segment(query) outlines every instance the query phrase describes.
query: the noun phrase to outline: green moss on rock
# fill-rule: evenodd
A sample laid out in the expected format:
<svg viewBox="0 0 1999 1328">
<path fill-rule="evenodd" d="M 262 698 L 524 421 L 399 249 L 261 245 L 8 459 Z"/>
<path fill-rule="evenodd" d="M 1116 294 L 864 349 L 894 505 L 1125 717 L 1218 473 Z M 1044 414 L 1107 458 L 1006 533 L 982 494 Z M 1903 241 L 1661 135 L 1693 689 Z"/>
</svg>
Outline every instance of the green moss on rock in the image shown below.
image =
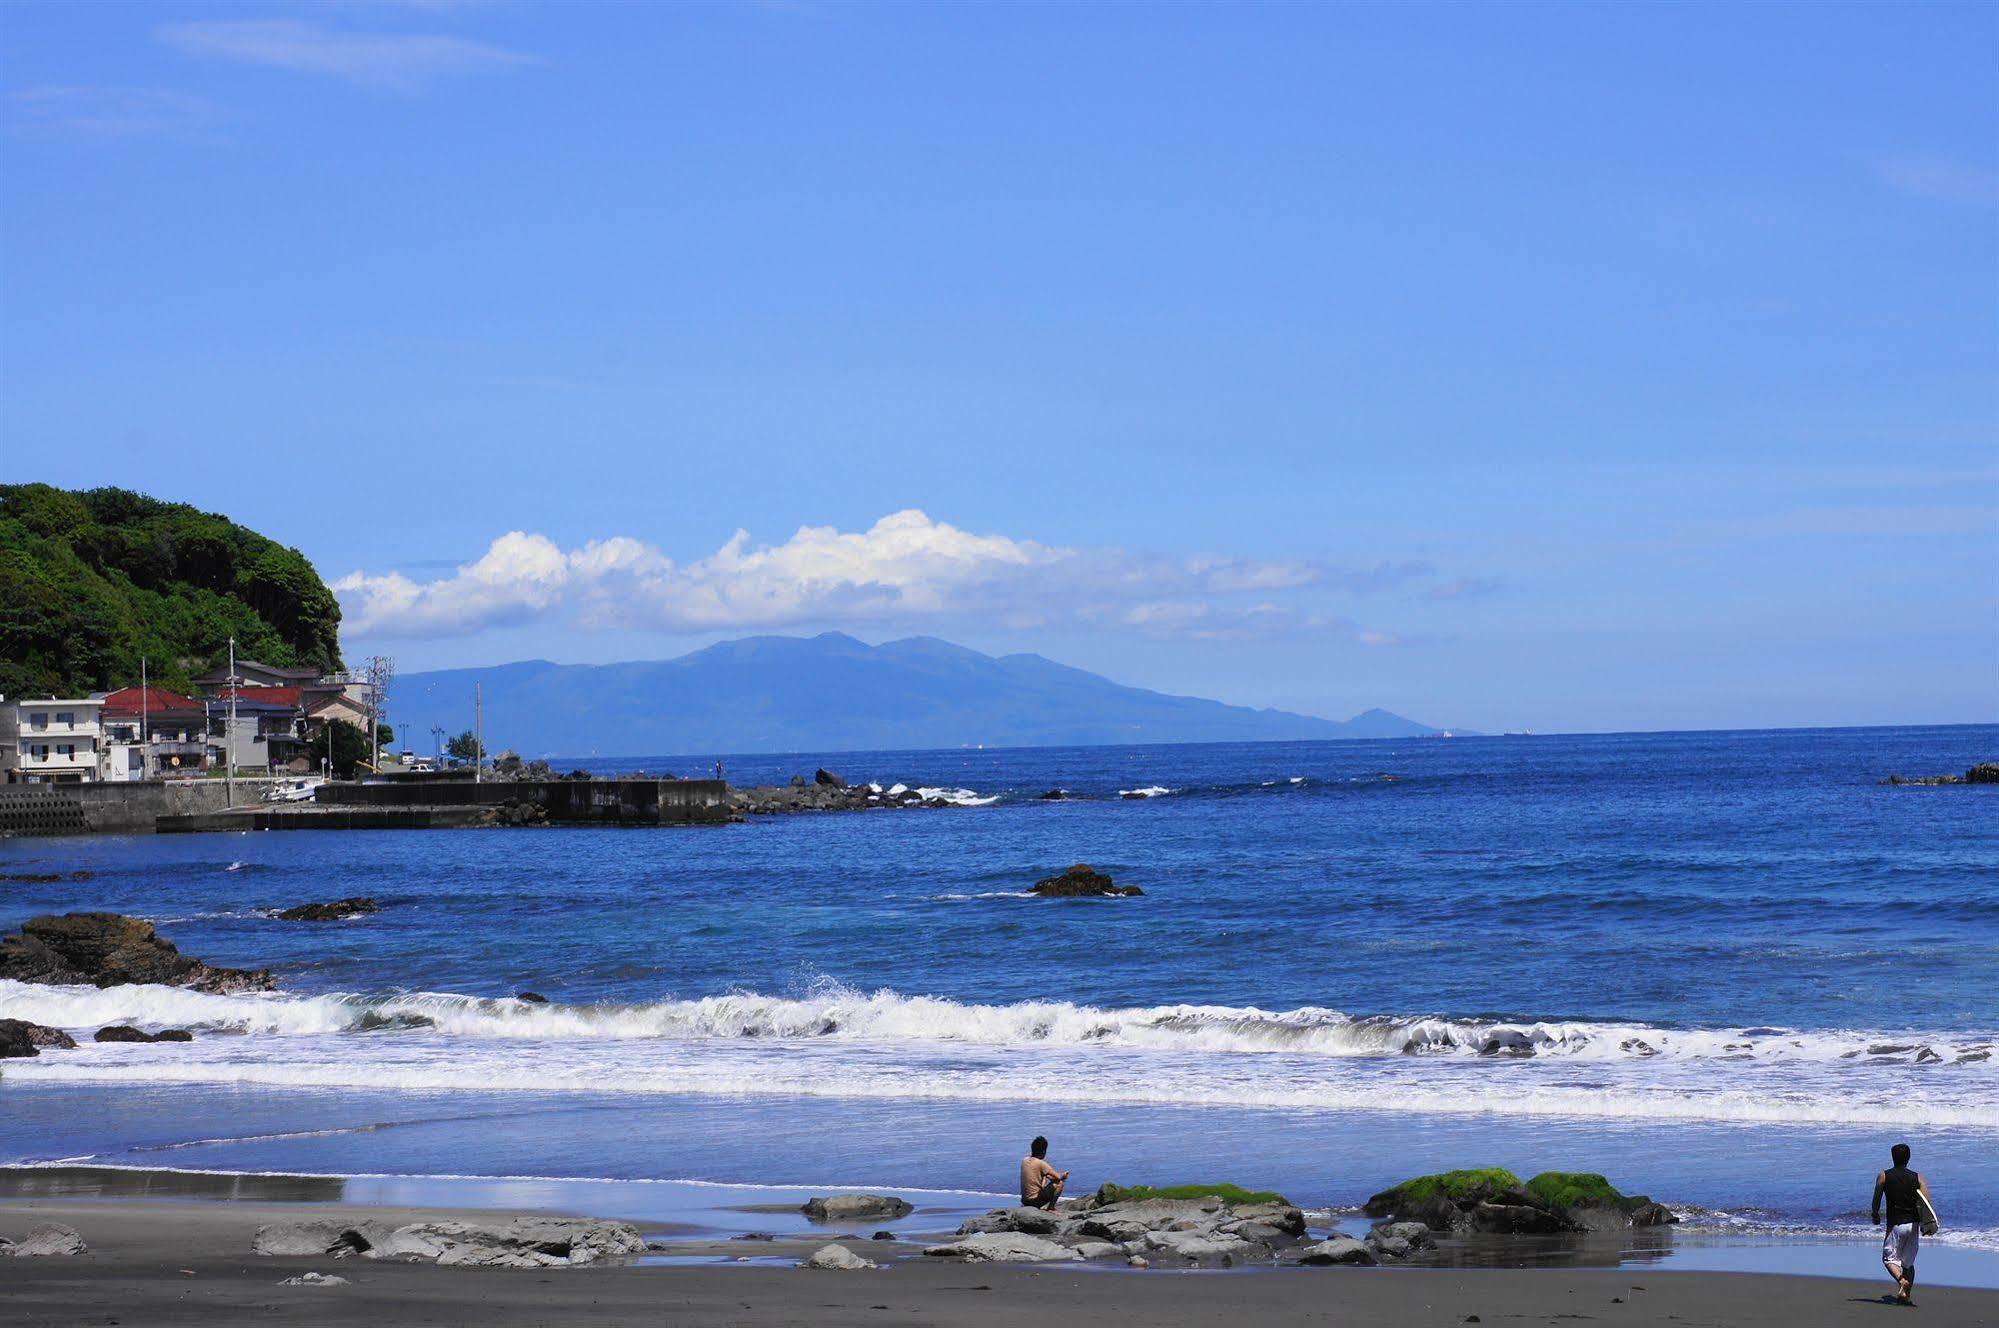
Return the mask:
<svg viewBox="0 0 1999 1328">
<path fill-rule="evenodd" d="M 1412 1208 L 1438 1197 L 1456 1202 L 1496 1192 L 1518 1191 L 1523 1187 L 1517 1176 L 1503 1168 L 1476 1168 L 1429 1174 L 1410 1179 L 1373 1197 L 1368 1206 L 1371 1211 L 1377 1204 Z"/>
<path fill-rule="evenodd" d="M 1550 1171 L 1538 1174 L 1526 1183 L 1526 1190 L 1558 1211 L 1580 1206 L 1623 1207 L 1629 1200 L 1600 1174 Z"/>
</svg>

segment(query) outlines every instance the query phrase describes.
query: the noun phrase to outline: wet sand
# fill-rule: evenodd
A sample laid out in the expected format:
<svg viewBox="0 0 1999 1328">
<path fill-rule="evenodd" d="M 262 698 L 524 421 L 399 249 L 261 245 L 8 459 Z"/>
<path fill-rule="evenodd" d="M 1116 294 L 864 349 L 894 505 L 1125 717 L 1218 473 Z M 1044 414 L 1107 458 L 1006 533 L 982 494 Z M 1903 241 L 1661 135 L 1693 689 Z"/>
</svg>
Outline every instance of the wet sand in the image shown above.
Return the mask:
<svg viewBox="0 0 1999 1328">
<path fill-rule="evenodd" d="M 0 1299 L 10 1325 L 213 1324 L 272 1320 L 301 1325 L 478 1324 L 499 1327 L 553 1324 L 951 1324 L 1015 1328 L 1025 1319 L 1168 1325 L 1323 1323 L 1357 1325 L 1550 1323 L 1721 1325 L 1875 1324 L 1909 1312 L 1885 1304 L 1882 1280 L 1634 1270 L 1299 1269 L 1204 1273 L 965 1265 L 915 1258 L 872 1272 L 814 1272 L 783 1266 L 828 1241 L 823 1235 L 754 1243 L 753 1265 L 705 1263 L 743 1253 L 745 1243 L 690 1243 L 672 1260 L 637 1266 L 548 1270 L 449 1268 L 362 1260 L 262 1258 L 249 1254 L 251 1237 L 263 1222 L 346 1216 L 410 1220 L 448 1215 L 491 1221 L 495 1213 L 289 1203 L 120 1199 L 13 1199 L 0 1204 L 0 1232 L 17 1238 L 38 1221 L 62 1221 L 80 1230 L 92 1250 L 72 1258 L 0 1259 Z M 1921 1324 L 1999 1326 L 1999 1291 L 1940 1287 L 1919 1290 Z M 279 1283 L 307 1270 L 350 1278 L 347 1287 L 290 1287 Z M 917 1243 L 858 1241 L 852 1247 L 877 1259 L 917 1252 Z"/>
</svg>

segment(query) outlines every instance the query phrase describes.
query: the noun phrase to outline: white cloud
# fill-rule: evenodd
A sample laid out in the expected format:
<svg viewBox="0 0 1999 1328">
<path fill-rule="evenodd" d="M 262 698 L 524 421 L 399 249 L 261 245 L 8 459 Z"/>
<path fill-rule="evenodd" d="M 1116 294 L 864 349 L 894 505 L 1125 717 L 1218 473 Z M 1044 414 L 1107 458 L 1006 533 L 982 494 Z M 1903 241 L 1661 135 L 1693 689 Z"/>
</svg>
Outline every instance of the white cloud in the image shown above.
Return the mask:
<svg viewBox="0 0 1999 1328">
<path fill-rule="evenodd" d="M 160 40 L 186 53 L 343 78 L 361 85 L 398 91 L 413 91 L 442 77 L 504 71 L 531 62 L 530 57 L 482 42 L 450 36 L 339 31 L 291 19 L 197 21 L 168 25 L 157 30 Z"/>
<path fill-rule="evenodd" d="M 120 136 L 162 133 L 198 126 L 211 118 L 214 109 L 203 99 L 167 89 L 115 86 L 77 85 L 36 87 L 19 90 L 8 96 L 16 117 L 24 124 L 96 135 Z"/>
<path fill-rule="evenodd" d="M 780 544 L 756 546 L 740 529 L 712 555 L 683 564 L 639 540 L 617 535 L 566 551 L 544 536 L 515 531 L 498 538 L 483 556 L 444 577 L 420 584 L 399 572 L 357 572 L 335 583 L 351 631 L 420 636 L 464 634 L 547 615 L 568 614 L 583 628 L 641 628 L 683 633 L 784 628 L 808 624 L 892 622 L 953 617 L 1022 626 L 1072 622 L 1164 635 L 1233 637 L 1302 631 L 1354 631 L 1351 622 L 1269 597 L 1314 588 L 1369 589 L 1428 572 L 1419 564 L 1383 564 L 1357 572 L 1311 561 L 1272 561 L 1204 556 L 1186 559 L 1141 556 L 1114 549 L 1074 549 L 960 529 L 912 508 L 883 517 L 863 532 L 807 525 Z M 1261 597 L 1253 603 L 1228 602 L 1249 593 Z"/>
<path fill-rule="evenodd" d="M 1883 178 L 1892 186 L 1907 193 L 1939 200 L 1985 207 L 1999 207 L 1999 171 L 1975 164 L 1938 158 L 1908 158 L 1883 162 L 1878 165 Z"/>
</svg>

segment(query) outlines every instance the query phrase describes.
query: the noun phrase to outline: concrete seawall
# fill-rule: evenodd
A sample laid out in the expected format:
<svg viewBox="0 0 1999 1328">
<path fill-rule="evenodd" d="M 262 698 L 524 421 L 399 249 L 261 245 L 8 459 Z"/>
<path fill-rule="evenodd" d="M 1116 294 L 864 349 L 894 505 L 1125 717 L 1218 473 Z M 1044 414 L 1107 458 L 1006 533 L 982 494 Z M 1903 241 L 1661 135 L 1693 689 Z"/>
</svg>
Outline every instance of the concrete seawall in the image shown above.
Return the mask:
<svg viewBox="0 0 1999 1328">
<path fill-rule="evenodd" d="M 512 801 L 538 804 L 546 809 L 550 822 L 567 823 L 652 825 L 723 823 L 731 818 L 727 782 L 718 780 L 557 780 L 473 783 L 464 781 L 446 782 L 327 784 L 318 789 L 319 807 L 489 807 Z"/>
<path fill-rule="evenodd" d="M 235 809 L 228 808 L 228 790 L 222 780 L 76 785 L 0 785 L 0 834 L 32 836 L 272 829 L 447 828 L 479 824 L 485 809 L 513 801 L 542 805 L 550 823 L 647 826 L 725 823 L 732 815 L 725 781 L 567 780 L 509 782 L 428 782 L 321 785 L 316 803 L 270 805 L 258 801 L 269 780 L 237 780 Z"/>
<path fill-rule="evenodd" d="M 219 812 L 227 807 L 228 792 L 225 781 L 204 779 L 166 782 L 0 786 L 0 833 L 28 836 L 75 834 L 153 833 L 159 816 Z M 237 780 L 238 803 L 256 803 L 267 781 Z"/>
</svg>

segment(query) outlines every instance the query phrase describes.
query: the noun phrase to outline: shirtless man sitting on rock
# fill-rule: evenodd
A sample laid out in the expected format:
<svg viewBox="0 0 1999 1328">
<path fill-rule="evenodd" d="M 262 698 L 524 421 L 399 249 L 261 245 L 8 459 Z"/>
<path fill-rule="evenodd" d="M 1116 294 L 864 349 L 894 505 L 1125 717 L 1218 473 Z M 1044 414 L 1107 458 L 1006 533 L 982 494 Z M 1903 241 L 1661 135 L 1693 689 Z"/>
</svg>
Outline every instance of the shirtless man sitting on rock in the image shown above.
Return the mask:
<svg viewBox="0 0 1999 1328">
<path fill-rule="evenodd" d="M 1056 1171 L 1045 1160 L 1048 1144 L 1046 1137 L 1038 1136 L 1032 1141 L 1030 1154 L 1021 1160 L 1020 1175 L 1021 1206 L 1054 1210 L 1070 1173 Z"/>
</svg>

